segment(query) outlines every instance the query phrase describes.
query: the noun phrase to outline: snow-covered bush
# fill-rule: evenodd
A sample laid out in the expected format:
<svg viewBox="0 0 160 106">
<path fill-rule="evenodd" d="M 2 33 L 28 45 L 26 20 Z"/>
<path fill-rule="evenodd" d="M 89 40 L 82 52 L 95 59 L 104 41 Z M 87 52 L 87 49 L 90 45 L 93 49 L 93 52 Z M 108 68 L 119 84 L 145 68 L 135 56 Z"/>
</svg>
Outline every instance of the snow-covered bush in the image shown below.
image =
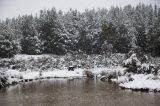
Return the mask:
<svg viewBox="0 0 160 106">
<path fill-rule="evenodd" d="M 157 74 L 157 70 L 158 71 L 155 65 L 151 64 L 148 60 L 148 57 L 145 55 L 142 56 L 141 54 L 137 53 L 134 52 L 134 51 L 130 51 L 132 52 L 129 52 L 130 57 L 123 62 L 123 66 L 127 68 L 127 72 L 131 72 L 141 74 L 151 74 L 149 73 Z"/>
<path fill-rule="evenodd" d="M 103 76 L 105 76 L 109 73 L 106 71 L 101 71 L 100 75 Z"/>
<path fill-rule="evenodd" d="M 0 59 L 0 66 L 1 68 L 5 68 L 22 71 L 30 70 L 33 71 L 38 71 L 42 70 L 42 71 L 59 69 L 61 70 L 68 69 L 69 66 L 73 66 L 77 68 L 83 68 L 81 69 L 91 68 L 89 69 L 93 68 L 110 67 L 117 66 L 121 65 L 122 61 L 124 60 L 125 56 L 124 54 L 112 54 L 111 57 L 106 57 L 102 55 L 80 55 L 76 54 L 78 55 L 65 56 L 49 55 L 15 55 L 14 58 L 6 59 Z"/>
<path fill-rule="evenodd" d="M 0 88 L 5 87 L 7 84 L 8 86 L 8 78 L 6 74 L 0 70 Z"/>
<path fill-rule="evenodd" d="M 88 76 L 86 77 L 89 78 L 94 78 L 94 73 L 90 70 L 85 70 L 84 73 L 84 75 Z"/>
<path fill-rule="evenodd" d="M 107 79 L 109 81 L 112 79 L 117 78 L 119 74 L 118 73 L 117 71 L 104 71 L 106 70 L 100 72 L 100 74 L 101 78 L 100 76 L 100 80 L 104 81 L 104 79 Z"/>
<path fill-rule="evenodd" d="M 10 38 L 9 39 L 10 34 L 6 33 L 0 31 L 0 57 L 3 58 L 9 58 L 14 56 L 18 51 L 18 47 L 17 43 Z"/>
<path fill-rule="evenodd" d="M 155 69 L 155 66 L 152 64 L 142 63 L 144 64 L 140 64 L 142 65 L 137 69 L 137 73 L 146 74 L 154 73 Z"/>
<path fill-rule="evenodd" d="M 124 61 L 123 66 L 129 69 L 126 70 L 129 72 L 137 73 L 137 69 L 141 66 L 141 63 L 138 59 L 136 53 L 133 53 L 128 59 Z"/>
</svg>

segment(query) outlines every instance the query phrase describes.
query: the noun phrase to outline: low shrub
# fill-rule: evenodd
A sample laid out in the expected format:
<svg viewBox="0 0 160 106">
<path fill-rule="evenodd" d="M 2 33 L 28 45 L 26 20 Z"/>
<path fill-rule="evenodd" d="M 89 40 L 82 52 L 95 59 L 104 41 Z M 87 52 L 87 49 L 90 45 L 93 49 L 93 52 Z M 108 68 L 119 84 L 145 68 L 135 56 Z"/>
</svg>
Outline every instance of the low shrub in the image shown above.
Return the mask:
<svg viewBox="0 0 160 106">
<path fill-rule="evenodd" d="M 8 85 L 8 79 L 7 74 L 6 76 L 4 72 L 0 72 L 0 88 L 4 87 Z"/>
</svg>

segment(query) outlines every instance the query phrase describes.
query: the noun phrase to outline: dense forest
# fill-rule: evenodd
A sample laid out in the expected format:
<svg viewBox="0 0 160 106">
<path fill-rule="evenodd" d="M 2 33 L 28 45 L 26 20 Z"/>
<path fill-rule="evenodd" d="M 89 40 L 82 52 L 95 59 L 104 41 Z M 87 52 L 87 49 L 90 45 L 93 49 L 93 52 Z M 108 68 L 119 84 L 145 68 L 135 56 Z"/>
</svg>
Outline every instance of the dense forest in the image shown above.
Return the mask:
<svg viewBox="0 0 160 106">
<path fill-rule="evenodd" d="M 62 11 L 58 11 L 54 8 L 47 10 L 46 9 L 42 10 L 36 15 L 29 15 L 19 16 L 15 18 L 3 20 L 0 21 L 0 57 L 5 58 L 14 56 L 14 54 L 27 54 L 31 55 L 40 54 L 54 54 L 63 55 L 67 53 L 79 52 L 89 54 L 95 54 L 116 53 L 128 53 L 129 50 L 135 48 L 140 48 L 143 52 L 148 53 L 154 56 L 160 56 L 160 7 L 150 5 L 140 4 L 134 7 L 130 5 L 123 7 L 112 7 L 108 10 L 109 9 L 99 9 L 85 10 L 85 12 L 80 12 L 76 10 L 70 9 L 70 11 L 63 13 Z"/>
</svg>

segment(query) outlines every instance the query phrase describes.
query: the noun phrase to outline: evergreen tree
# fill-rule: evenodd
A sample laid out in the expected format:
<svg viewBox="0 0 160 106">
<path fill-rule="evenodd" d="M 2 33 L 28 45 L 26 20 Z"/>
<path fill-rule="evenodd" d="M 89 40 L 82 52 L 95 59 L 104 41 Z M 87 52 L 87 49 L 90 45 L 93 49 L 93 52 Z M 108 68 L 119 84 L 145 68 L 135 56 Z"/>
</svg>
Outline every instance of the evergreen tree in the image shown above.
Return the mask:
<svg viewBox="0 0 160 106">
<path fill-rule="evenodd" d="M 130 39 L 127 35 L 127 29 L 124 25 L 120 25 L 117 32 L 118 32 L 118 36 L 117 41 L 115 45 L 115 48 L 118 53 L 128 53 L 132 45 L 131 46 Z"/>
<path fill-rule="evenodd" d="M 3 23 L 4 24 L 0 24 L 0 57 L 3 58 L 8 58 L 9 56 L 9 58 L 14 56 L 18 51 L 18 47 L 15 41 L 13 41 L 12 36 L 13 36 L 11 32 L 7 31 L 9 30 L 5 24 Z"/>
<path fill-rule="evenodd" d="M 117 41 L 118 35 L 117 37 L 118 33 L 117 34 L 116 29 L 113 25 L 112 23 L 106 24 L 105 22 L 102 26 L 102 31 L 100 35 L 100 44 L 102 45 L 107 44 L 108 45 L 112 45 L 113 47 L 111 51 L 112 52 L 116 52 L 115 46 Z M 103 50 L 104 45 L 102 48 L 102 51 L 103 52 L 106 52 L 104 51 L 103 51 L 104 49 Z"/>
<path fill-rule="evenodd" d="M 33 54 L 31 55 L 36 54 L 41 54 L 42 52 L 42 46 L 41 48 L 42 43 L 39 38 L 39 34 L 36 29 L 34 23 L 34 21 L 33 16 L 24 16 L 23 19 L 22 27 L 21 31 L 22 29 L 22 34 L 23 36 L 21 40 L 22 53 L 25 54 Z"/>
<path fill-rule="evenodd" d="M 156 35 L 156 37 L 154 39 L 152 46 L 152 55 L 155 56 L 160 56 L 160 33 L 159 31 Z"/>
<path fill-rule="evenodd" d="M 47 10 L 47 11 L 45 10 L 40 12 L 40 17 L 39 21 L 40 27 L 39 26 L 40 37 L 44 42 L 43 46 L 44 50 L 43 53 L 47 53 L 60 54 L 64 54 L 66 52 L 65 45 L 65 38 L 66 40 L 65 36 L 62 35 L 64 34 L 60 34 L 61 29 L 59 28 L 60 24 L 58 23 L 57 18 L 58 17 L 57 14 L 56 10 L 53 8 L 51 11 Z"/>
<path fill-rule="evenodd" d="M 123 8 L 119 7 L 112 7 L 109 10 L 105 9 L 100 9 L 94 10 L 96 9 L 87 10 L 81 13 L 76 10 L 71 10 L 63 14 L 62 11 L 57 12 L 53 7 L 51 10 L 41 10 L 39 14 L 33 17 L 32 15 L 20 16 L 16 18 L 8 19 L 4 21 L 0 21 L 1 29 L 1 42 L 7 40 L 12 43 L 6 45 L 14 45 L 13 42 L 16 44 L 17 50 L 23 53 L 28 54 L 38 54 L 45 53 L 60 54 L 64 54 L 68 52 L 73 52 L 82 51 L 88 54 L 97 54 L 109 52 L 116 52 L 125 53 L 129 51 L 129 49 L 133 48 L 135 49 L 140 47 L 146 53 L 151 53 L 155 55 L 159 55 L 158 47 L 160 27 L 160 8 L 156 6 L 148 5 L 140 4 L 135 7 L 128 5 Z"/>
</svg>

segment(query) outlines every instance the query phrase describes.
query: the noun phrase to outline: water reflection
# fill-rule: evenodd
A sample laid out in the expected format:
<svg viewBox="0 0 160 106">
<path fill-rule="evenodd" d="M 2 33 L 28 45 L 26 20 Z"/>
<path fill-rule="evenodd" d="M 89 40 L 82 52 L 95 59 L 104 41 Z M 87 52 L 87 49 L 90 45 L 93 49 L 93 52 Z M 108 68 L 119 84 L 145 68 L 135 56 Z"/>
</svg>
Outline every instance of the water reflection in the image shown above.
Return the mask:
<svg viewBox="0 0 160 106">
<path fill-rule="evenodd" d="M 68 80 L 61 79 L 57 80 L 47 80 L 32 82 L 25 84 L 21 84 L 0 90 L 0 106 L 125 106 L 123 105 L 130 106 L 159 106 L 160 104 L 160 93 L 154 93 L 138 92 L 134 92 L 127 90 L 122 90 L 115 84 L 114 84 L 103 82 L 96 80 L 88 80 L 84 79 L 80 80 L 77 79 L 72 81 Z"/>
</svg>

